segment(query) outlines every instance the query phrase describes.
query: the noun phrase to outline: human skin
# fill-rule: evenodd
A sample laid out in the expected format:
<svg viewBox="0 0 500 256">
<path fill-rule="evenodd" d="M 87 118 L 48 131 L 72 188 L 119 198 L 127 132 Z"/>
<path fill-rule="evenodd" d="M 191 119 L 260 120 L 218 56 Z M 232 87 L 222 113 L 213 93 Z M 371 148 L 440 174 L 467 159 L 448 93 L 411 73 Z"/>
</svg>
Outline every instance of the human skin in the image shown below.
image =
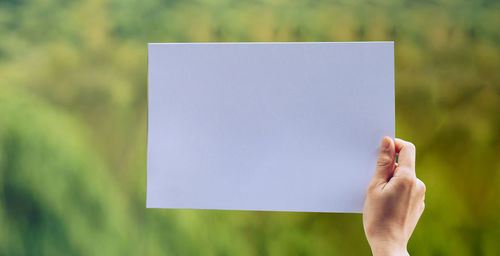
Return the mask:
<svg viewBox="0 0 500 256">
<path fill-rule="evenodd" d="M 373 254 L 377 256 L 408 255 L 407 248 L 408 241 L 425 207 L 424 201 L 426 188 L 423 182 L 416 177 L 415 170 L 415 147 L 412 143 L 397 139 L 393 140 L 389 137 L 384 137 L 382 141 L 376 167 L 375 173 L 373 178 L 367 189 L 367 193 L 363 213 L 363 221 L 365 233 Z M 398 153 L 398 163 L 394 162 Z"/>
</svg>

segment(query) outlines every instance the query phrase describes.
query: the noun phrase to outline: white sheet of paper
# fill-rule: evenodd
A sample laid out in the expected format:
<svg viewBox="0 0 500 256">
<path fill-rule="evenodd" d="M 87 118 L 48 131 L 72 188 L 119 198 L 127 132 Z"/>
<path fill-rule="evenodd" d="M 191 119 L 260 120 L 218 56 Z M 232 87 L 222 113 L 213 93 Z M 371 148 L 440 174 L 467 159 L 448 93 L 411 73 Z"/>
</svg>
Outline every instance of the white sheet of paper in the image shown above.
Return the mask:
<svg viewBox="0 0 500 256">
<path fill-rule="evenodd" d="M 361 212 L 367 185 L 373 176 L 379 144 L 384 135 L 394 136 L 395 123 L 394 90 L 394 42 L 343 42 L 339 43 L 194 43 L 148 44 L 149 89 L 147 207 L 152 208 L 222 209 L 247 210 L 334 212 Z"/>
</svg>

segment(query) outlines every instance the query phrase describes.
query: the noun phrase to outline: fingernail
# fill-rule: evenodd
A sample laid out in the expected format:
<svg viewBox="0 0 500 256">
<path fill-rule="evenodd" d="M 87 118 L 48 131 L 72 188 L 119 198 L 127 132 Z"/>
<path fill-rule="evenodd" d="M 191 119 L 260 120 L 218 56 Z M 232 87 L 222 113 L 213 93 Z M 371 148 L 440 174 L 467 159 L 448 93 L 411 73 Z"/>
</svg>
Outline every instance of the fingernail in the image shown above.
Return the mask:
<svg viewBox="0 0 500 256">
<path fill-rule="evenodd" d="M 382 141 L 382 145 L 383 149 L 388 149 L 390 146 L 390 139 L 388 137 L 384 137 Z"/>
</svg>

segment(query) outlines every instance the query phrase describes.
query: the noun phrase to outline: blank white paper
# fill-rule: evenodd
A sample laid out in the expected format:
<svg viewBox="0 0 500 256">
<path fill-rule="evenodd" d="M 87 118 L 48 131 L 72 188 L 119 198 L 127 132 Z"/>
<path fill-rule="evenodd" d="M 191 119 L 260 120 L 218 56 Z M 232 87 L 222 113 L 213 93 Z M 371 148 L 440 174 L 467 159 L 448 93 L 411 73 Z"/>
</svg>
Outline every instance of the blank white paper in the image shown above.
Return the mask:
<svg viewBox="0 0 500 256">
<path fill-rule="evenodd" d="M 366 188 L 374 173 L 379 144 L 383 136 L 394 136 L 395 123 L 394 90 L 394 42 L 344 42 L 340 43 L 192 43 L 148 44 L 149 90 L 148 129 L 147 208 L 176 208 L 322 212 L 362 212 Z"/>
</svg>

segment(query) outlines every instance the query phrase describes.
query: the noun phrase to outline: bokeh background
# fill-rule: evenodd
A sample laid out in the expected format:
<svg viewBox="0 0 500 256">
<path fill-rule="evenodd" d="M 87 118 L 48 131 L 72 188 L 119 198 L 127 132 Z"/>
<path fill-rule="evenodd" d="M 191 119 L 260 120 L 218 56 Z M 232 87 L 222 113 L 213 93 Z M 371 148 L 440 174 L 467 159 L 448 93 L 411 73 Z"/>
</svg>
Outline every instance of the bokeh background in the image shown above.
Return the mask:
<svg viewBox="0 0 500 256">
<path fill-rule="evenodd" d="M 260 0 L 248 1 L 224 0 L 0 0 L 0 255 L 370 255 L 370 250 L 364 236 L 361 214 L 299 213 L 146 209 L 147 42 L 253 42 L 312 41 L 363 41 L 386 40 L 395 41 L 397 136 L 413 142 L 417 147 L 417 174 L 427 185 L 426 209 L 407 248 L 413 255 L 500 255 L 500 1 L 472 0 L 371 1 L 351 0 Z"/>
</svg>

